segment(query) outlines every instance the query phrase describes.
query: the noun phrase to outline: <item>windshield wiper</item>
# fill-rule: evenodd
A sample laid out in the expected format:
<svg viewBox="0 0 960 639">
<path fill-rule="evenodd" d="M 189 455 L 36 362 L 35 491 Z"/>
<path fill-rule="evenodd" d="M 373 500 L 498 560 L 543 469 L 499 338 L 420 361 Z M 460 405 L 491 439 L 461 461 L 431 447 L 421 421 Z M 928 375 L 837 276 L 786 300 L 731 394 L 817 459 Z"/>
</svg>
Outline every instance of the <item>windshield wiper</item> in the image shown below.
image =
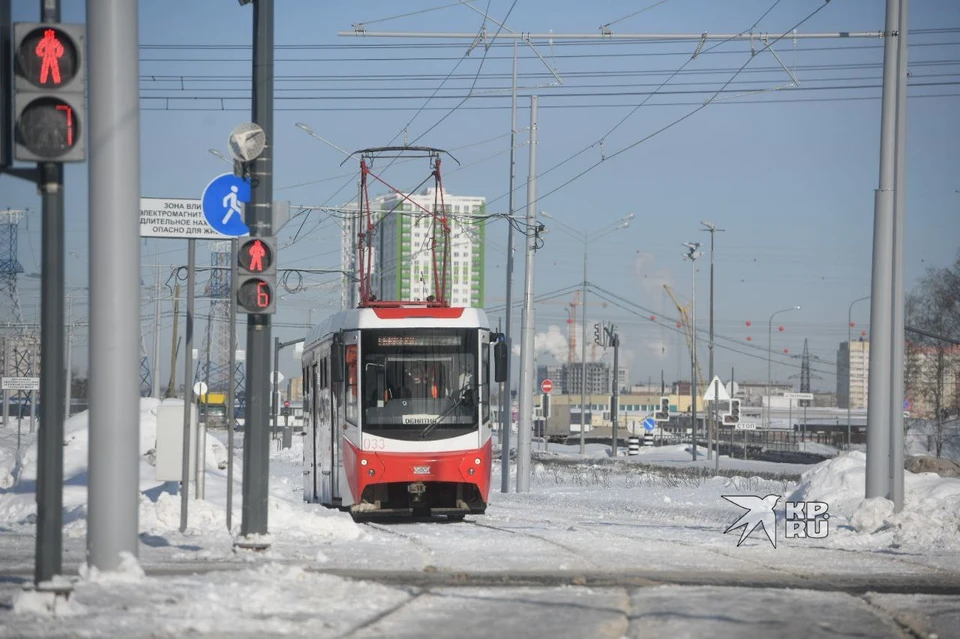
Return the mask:
<svg viewBox="0 0 960 639">
<path fill-rule="evenodd" d="M 446 417 L 459 407 L 464 404 L 468 396 L 473 392 L 468 381 L 459 391 L 457 399 L 446 409 L 430 424 L 423 429 L 420 434 L 420 438 L 424 439 L 430 435 L 440 424 L 443 420 Z"/>
</svg>

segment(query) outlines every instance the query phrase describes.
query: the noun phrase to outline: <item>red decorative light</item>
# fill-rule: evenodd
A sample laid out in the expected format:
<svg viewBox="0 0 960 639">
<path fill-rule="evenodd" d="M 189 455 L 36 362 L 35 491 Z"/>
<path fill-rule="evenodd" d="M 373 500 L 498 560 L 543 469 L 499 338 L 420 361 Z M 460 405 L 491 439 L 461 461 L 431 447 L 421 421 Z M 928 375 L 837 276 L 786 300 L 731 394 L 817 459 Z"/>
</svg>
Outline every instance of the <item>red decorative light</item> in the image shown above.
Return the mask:
<svg viewBox="0 0 960 639">
<path fill-rule="evenodd" d="M 682 328 L 682 325 L 679 321 L 677 324 L 676 322 L 676 327 L 678 328 Z"/>
<path fill-rule="evenodd" d="M 746 340 L 749 342 L 752 341 L 752 337 L 748 336 L 747 336 Z"/>
<path fill-rule="evenodd" d="M 651 321 L 655 321 L 656 320 L 656 316 L 655 315 L 651 315 L 650 318 Z"/>
<path fill-rule="evenodd" d="M 867 331 L 866 330 L 862 330 L 861 332 L 861 336 L 865 336 L 867 335 Z"/>
<path fill-rule="evenodd" d="M 746 320 L 745 324 L 748 328 L 749 327 L 752 325 L 752 322 L 749 320 Z"/>
<path fill-rule="evenodd" d="M 852 321 L 849 324 L 849 325 L 851 328 L 856 326 L 856 323 Z"/>
<path fill-rule="evenodd" d="M 783 332 L 785 330 L 784 326 L 779 326 L 778 329 L 778 331 Z"/>
<path fill-rule="evenodd" d="M 789 349 L 788 348 L 784 348 L 783 351 L 786 355 L 787 354 L 789 353 Z"/>
</svg>

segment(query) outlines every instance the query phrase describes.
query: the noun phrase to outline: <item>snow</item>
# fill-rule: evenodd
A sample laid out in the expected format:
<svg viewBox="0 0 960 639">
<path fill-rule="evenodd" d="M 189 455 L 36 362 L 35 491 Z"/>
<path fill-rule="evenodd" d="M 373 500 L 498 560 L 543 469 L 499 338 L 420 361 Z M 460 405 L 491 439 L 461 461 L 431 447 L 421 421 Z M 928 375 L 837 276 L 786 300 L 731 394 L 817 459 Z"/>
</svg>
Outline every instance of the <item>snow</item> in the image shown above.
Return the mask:
<svg viewBox="0 0 960 639">
<path fill-rule="evenodd" d="M 181 534 L 178 483 L 156 481 L 153 462 L 158 401 L 145 399 L 141 402 L 139 553 L 123 555 L 120 570 L 103 572 L 85 562 L 89 413 L 74 416 L 65 423 L 63 576 L 32 589 L 36 501 L 37 446 L 34 435 L 25 435 L 18 456 L 15 428 L 0 426 L 0 637 L 245 635 L 346 636 L 646 636 L 666 632 L 676 635 L 746 636 L 780 634 L 770 623 L 818 624 L 820 633 L 883 635 L 898 624 L 952 637 L 943 610 L 960 610 L 960 596 L 950 595 L 873 594 L 867 602 L 845 593 L 805 590 L 813 584 L 875 579 L 879 583 L 947 579 L 960 592 L 960 479 L 905 472 L 905 508 L 898 514 L 886 499 L 864 499 L 865 455 L 859 451 L 844 452 L 813 466 L 720 458 L 721 477 L 701 449 L 694 464 L 687 446 L 645 447 L 639 455 L 611 457 L 609 447 L 590 443 L 582 457 L 576 444 L 535 450 L 529 494 L 501 493 L 497 451 L 488 513 L 459 524 L 424 522 L 357 524 L 345 513 L 302 502 L 301 443 L 271 450 L 266 551 L 237 550 L 242 516 L 242 450 L 235 449 L 232 528 L 226 527 L 226 434 L 213 432 L 205 439 L 205 498 L 188 500 L 188 528 Z M 813 500 L 829 503 L 830 535 L 823 539 L 784 539 L 773 548 L 760 530 L 736 547 L 742 530 L 723 531 L 743 513 L 723 495 L 781 495 L 779 518 L 784 501 Z M 619 590 L 589 585 L 593 575 L 632 585 Z M 529 575 L 529 583 L 499 583 L 505 574 Z M 922 597 L 923 612 L 910 612 L 908 596 Z M 775 578 L 789 586 L 771 590 L 755 584 Z M 663 575 L 681 575 L 681 583 L 661 586 Z M 65 585 L 73 591 L 68 599 L 54 593 Z M 485 619 L 484 624 L 465 623 L 463 619 Z"/>
</svg>

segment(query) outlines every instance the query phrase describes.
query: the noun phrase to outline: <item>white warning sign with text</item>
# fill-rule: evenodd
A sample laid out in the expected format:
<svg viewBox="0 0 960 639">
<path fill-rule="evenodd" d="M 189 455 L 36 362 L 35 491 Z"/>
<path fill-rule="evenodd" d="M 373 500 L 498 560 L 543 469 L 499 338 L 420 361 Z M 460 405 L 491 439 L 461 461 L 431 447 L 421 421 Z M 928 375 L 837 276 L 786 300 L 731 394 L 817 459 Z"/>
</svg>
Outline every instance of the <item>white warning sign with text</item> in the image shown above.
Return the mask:
<svg viewBox="0 0 960 639">
<path fill-rule="evenodd" d="M 140 236 L 191 239 L 206 239 L 221 240 L 230 238 L 214 230 L 207 221 L 203 213 L 200 199 L 184 199 L 140 198 Z"/>
</svg>

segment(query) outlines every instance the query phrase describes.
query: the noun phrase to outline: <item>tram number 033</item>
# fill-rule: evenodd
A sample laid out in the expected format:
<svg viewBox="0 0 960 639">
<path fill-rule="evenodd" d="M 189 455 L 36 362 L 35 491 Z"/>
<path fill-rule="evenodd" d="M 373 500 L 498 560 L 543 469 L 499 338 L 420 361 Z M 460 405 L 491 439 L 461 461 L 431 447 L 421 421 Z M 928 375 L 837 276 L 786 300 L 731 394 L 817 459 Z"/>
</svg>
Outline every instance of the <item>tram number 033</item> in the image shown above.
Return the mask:
<svg viewBox="0 0 960 639">
<path fill-rule="evenodd" d="M 385 449 L 386 445 L 385 441 L 381 439 L 364 438 L 362 444 L 363 450 L 380 450 Z"/>
</svg>

